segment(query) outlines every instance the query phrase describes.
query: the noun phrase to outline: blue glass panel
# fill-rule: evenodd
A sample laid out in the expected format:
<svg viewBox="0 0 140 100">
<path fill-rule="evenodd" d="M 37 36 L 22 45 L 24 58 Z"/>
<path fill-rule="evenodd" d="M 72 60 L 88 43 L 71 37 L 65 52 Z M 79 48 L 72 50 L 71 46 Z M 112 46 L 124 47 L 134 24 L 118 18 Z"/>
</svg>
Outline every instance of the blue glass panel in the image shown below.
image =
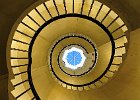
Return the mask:
<svg viewBox="0 0 140 100">
<path fill-rule="evenodd" d="M 80 53 L 76 51 L 71 51 L 73 52 L 69 52 L 67 56 L 67 58 L 66 58 L 68 63 L 74 66 L 80 63 L 82 59 L 81 54 Z"/>
</svg>

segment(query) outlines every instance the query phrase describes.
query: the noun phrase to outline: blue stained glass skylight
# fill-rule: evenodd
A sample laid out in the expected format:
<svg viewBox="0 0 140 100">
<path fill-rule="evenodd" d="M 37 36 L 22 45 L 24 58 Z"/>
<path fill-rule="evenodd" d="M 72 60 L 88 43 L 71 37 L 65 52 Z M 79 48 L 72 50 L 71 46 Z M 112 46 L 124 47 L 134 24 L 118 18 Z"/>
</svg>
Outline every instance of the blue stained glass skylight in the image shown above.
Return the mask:
<svg viewBox="0 0 140 100">
<path fill-rule="evenodd" d="M 67 56 L 67 58 L 66 58 L 68 63 L 74 66 L 79 64 L 81 62 L 82 58 L 80 53 L 76 51 L 71 51 L 73 52 L 69 52 Z"/>
<path fill-rule="evenodd" d="M 73 47 L 70 49 L 65 50 L 64 54 L 63 55 L 62 59 L 65 64 L 65 67 L 67 67 L 71 69 L 75 70 L 80 67 L 83 67 L 84 63 L 86 59 L 86 58 L 82 50 L 78 48 L 74 47 Z"/>
</svg>

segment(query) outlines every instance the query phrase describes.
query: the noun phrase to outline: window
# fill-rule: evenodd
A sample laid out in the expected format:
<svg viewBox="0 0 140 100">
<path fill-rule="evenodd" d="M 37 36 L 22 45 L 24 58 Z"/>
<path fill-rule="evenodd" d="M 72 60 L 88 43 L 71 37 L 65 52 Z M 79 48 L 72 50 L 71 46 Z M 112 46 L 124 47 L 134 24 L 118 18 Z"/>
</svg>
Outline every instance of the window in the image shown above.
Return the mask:
<svg viewBox="0 0 140 100">
<path fill-rule="evenodd" d="M 84 63 L 86 59 L 86 58 L 82 50 L 78 48 L 74 47 L 71 48 L 66 50 L 65 51 L 63 55 L 62 59 L 65 64 L 65 67 L 75 70 L 80 67 L 83 67 Z"/>
</svg>

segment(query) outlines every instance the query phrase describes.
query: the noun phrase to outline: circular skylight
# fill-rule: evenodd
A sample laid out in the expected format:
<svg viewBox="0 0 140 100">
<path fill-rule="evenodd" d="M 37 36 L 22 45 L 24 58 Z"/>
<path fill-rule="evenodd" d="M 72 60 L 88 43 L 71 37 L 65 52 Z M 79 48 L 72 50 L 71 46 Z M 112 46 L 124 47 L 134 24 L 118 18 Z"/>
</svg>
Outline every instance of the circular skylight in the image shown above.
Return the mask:
<svg viewBox="0 0 140 100">
<path fill-rule="evenodd" d="M 74 66 L 78 65 L 80 62 L 81 62 L 82 58 L 80 53 L 76 51 L 71 51 L 73 52 L 69 52 L 66 58 L 68 63 Z"/>
<path fill-rule="evenodd" d="M 86 59 L 86 58 L 82 50 L 78 48 L 74 47 L 73 47 L 70 49 L 65 50 L 64 54 L 63 55 L 62 60 L 64 61 L 65 65 L 65 67 L 75 70 L 80 67 L 82 67 Z"/>
</svg>

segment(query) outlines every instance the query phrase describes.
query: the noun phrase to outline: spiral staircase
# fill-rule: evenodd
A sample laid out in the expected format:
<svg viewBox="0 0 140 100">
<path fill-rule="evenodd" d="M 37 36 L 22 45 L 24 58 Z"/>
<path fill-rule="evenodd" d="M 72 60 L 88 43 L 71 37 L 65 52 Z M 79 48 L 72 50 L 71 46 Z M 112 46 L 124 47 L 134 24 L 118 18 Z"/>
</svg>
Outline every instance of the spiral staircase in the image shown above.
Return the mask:
<svg viewBox="0 0 140 100">
<path fill-rule="evenodd" d="M 134 49 L 130 48 L 139 47 L 137 44 L 139 34 L 137 34 L 140 30 L 134 31 L 134 37 L 130 33 L 132 29 L 128 27 L 130 27 L 126 20 L 124 20 L 113 10 L 102 2 L 94 0 L 49 0 L 45 1 L 40 1 L 27 9 L 18 19 L 12 28 L 11 33 L 8 40 L 7 53 L 7 62 L 9 73 L 9 99 L 12 100 L 93 100 L 91 99 L 100 100 L 119 100 L 117 99 L 124 100 L 124 99 L 131 100 L 139 100 L 138 90 L 139 86 L 139 76 L 131 76 L 131 73 L 128 72 L 127 66 L 133 66 L 134 67 L 139 65 L 137 60 L 133 61 L 138 65 L 131 65 L 133 56 Z M 82 67 L 75 70 L 66 67 L 65 63 L 62 59 L 64 52 L 72 47 L 76 47 L 84 51 L 86 59 Z M 137 83 L 134 85 L 138 88 L 131 88 L 133 86 L 133 82 L 130 82 L 135 79 Z M 134 91 L 135 95 L 129 95 L 133 92 Z M 139 69 L 135 70 L 138 74 Z M 126 78 L 130 76 L 131 80 Z M 138 49 L 134 51 L 138 53 Z M 131 87 L 126 87 L 130 85 Z M 128 88 L 128 93 L 126 88 Z"/>
</svg>

